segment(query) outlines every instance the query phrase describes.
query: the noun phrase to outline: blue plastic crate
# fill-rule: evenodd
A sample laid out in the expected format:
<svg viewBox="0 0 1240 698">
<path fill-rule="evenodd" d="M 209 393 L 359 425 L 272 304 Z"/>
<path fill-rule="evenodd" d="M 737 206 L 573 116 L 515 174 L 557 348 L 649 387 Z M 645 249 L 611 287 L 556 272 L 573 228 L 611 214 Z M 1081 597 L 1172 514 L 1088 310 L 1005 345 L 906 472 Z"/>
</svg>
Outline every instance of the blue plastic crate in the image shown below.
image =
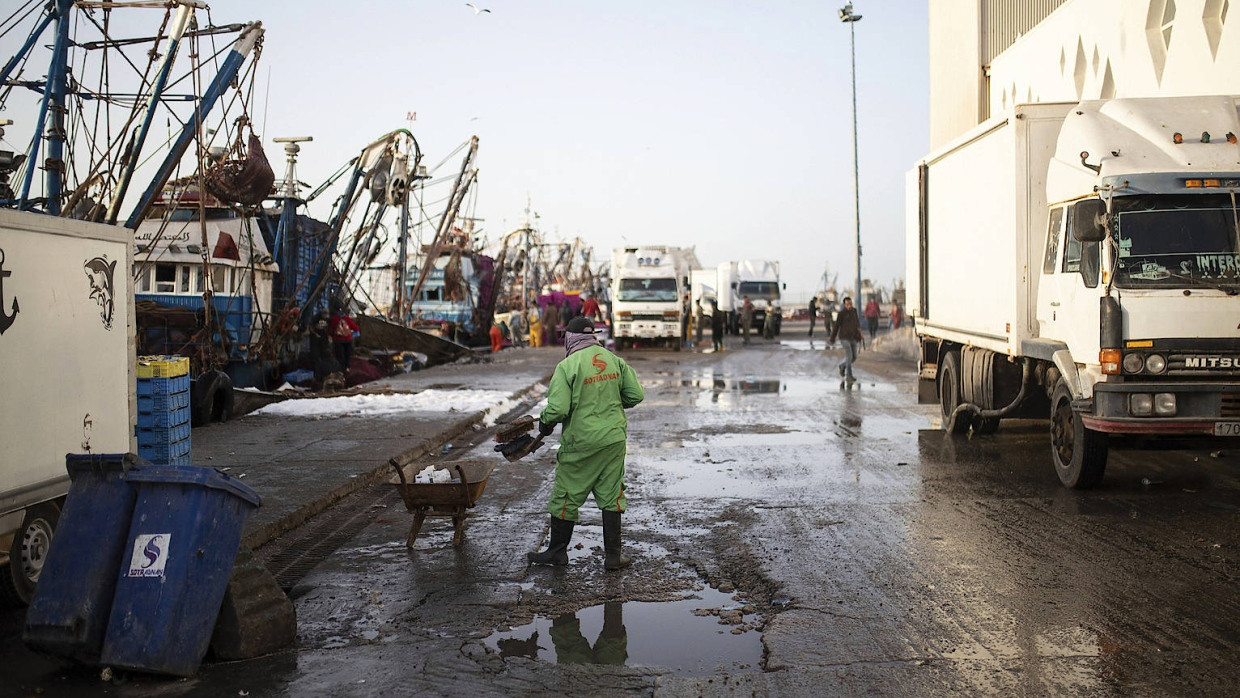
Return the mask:
<svg viewBox="0 0 1240 698">
<path fill-rule="evenodd" d="M 141 378 L 137 380 L 137 396 L 167 395 L 190 391 L 190 379 L 188 375 L 169 378 Z"/>
<path fill-rule="evenodd" d="M 147 428 L 139 427 L 137 431 L 137 438 L 139 445 L 168 444 L 189 439 L 191 434 L 191 423 L 186 423 L 163 427 L 157 427 Z"/>
<path fill-rule="evenodd" d="M 151 429 L 168 428 L 185 424 L 189 424 L 191 420 L 189 405 L 175 409 L 149 412 L 144 412 L 140 410 L 137 416 L 137 425 L 139 429 Z"/>
<path fill-rule="evenodd" d="M 148 395 L 138 394 L 137 401 L 139 414 L 149 414 L 190 407 L 190 394 L 188 390 L 168 394 L 152 394 Z"/>
<path fill-rule="evenodd" d="M 185 455 L 176 457 L 170 459 L 168 465 L 173 466 L 192 466 L 192 453 L 186 453 Z"/>
<path fill-rule="evenodd" d="M 188 457 L 191 452 L 191 443 L 188 438 L 177 442 L 154 444 L 145 444 L 139 443 L 138 450 L 139 456 L 156 464 L 167 464 L 172 461 Z"/>
</svg>

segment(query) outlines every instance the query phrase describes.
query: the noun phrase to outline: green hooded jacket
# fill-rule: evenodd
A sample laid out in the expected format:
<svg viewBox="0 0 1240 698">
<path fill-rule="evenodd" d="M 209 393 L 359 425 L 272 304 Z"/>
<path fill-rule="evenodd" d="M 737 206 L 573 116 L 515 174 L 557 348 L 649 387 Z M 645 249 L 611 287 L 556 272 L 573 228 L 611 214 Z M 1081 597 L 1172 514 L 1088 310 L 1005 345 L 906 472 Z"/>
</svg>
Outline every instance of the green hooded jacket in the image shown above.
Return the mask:
<svg viewBox="0 0 1240 698">
<path fill-rule="evenodd" d="M 640 403 L 644 398 L 644 392 L 633 369 L 625 362 L 601 346 L 591 346 L 574 352 L 557 365 L 547 392 L 547 405 L 539 417 L 544 424 L 564 423 L 560 439 L 561 448 L 573 451 L 590 451 L 625 440 L 627 433 L 627 419 L 623 411 Z"/>
</svg>

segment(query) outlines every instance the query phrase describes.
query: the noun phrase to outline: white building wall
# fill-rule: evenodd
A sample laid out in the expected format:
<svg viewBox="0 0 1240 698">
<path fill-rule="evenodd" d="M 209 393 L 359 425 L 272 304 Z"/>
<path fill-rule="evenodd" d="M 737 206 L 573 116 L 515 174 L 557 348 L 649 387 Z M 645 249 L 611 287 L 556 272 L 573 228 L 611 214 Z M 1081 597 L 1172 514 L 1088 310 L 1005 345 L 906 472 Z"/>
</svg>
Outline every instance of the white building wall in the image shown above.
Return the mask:
<svg viewBox="0 0 1240 698">
<path fill-rule="evenodd" d="M 1240 1 L 1222 0 L 1071 0 L 994 59 L 990 68 L 990 109 L 999 111 L 1014 103 L 1129 97 L 1175 96 L 1240 93 Z"/>
<path fill-rule="evenodd" d="M 932 148 L 943 144 L 1015 103 L 1075 101 L 1082 99 L 1213 94 L 1240 94 L 1240 0 L 929 0 L 930 134 Z"/>
</svg>

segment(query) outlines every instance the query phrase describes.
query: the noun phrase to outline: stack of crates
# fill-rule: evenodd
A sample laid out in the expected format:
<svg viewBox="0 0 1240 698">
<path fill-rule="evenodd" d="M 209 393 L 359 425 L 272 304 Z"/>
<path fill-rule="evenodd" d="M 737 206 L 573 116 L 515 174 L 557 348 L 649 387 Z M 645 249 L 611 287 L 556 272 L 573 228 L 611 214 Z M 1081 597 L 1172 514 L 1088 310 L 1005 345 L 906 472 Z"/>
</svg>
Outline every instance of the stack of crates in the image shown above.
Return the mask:
<svg viewBox="0 0 1240 698">
<path fill-rule="evenodd" d="M 191 449 L 190 382 L 188 357 L 170 356 L 143 356 L 137 360 L 137 401 L 138 405 L 137 428 L 138 455 L 153 463 L 173 465 L 190 465 Z"/>
</svg>

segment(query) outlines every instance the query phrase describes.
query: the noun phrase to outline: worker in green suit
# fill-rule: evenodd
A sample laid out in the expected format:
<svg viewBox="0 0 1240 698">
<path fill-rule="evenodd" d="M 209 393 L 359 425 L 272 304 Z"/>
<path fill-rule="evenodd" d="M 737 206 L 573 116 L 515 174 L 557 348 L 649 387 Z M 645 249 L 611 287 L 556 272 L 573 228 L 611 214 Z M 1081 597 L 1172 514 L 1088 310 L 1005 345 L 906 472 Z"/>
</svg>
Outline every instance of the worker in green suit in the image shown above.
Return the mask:
<svg viewBox="0 0 1240 698">
<path fill-rule="evenodd" d="M 632 368 L 601 345 L 594 333 L 593 320 L 578 316 L 568 323 L 565 336 L 566 357 L 557 365 L 547 392 L 547 404 L 539 419 L 539 433 L 545 437 L 551 433 L 557 423 L 563 423 L 554 482 L 548 508 L 550 515 L 550 542 L 546 551 L 527 554 L 531 564 L 568 565 L 567 550 L 581 506 L 588 495 L 593 494 L 596 505 L 602 510 L 605 568 L 610 571 L 627 567 L 632 561 L 621 554 L 621 515 L 625 508 L 624 487 L 627 423 L 624 410 L 639 404 L 644 398 L 644 392 Z"/>
</svg>

